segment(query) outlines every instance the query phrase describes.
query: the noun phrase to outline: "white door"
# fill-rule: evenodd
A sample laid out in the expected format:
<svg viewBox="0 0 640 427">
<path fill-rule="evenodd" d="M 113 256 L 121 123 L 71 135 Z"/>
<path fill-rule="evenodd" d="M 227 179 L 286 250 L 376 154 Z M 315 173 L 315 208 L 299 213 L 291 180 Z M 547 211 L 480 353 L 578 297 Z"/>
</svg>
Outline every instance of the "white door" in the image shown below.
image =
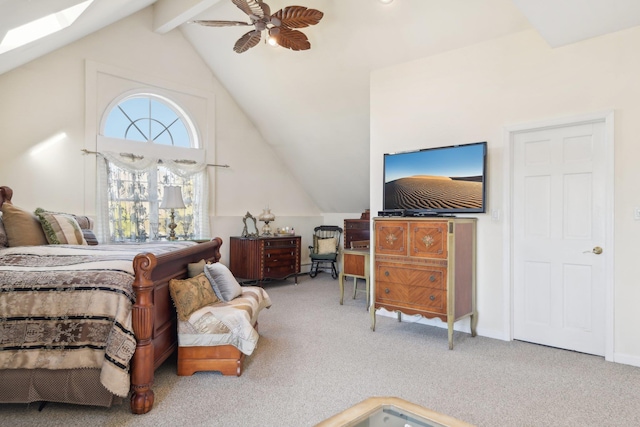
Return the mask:
<svg viewBox="0 0 640 427">
<path fill-rule="evenodd" d="M 521 340 L 597 355 L 605 355 L 606 308 L 605 256 L 597 253 L 605 250 L 605 153 L 604 122 L 599 122 L 516 133 L 513 140 L 513 300 L 514 338 Z"/>
</svg>

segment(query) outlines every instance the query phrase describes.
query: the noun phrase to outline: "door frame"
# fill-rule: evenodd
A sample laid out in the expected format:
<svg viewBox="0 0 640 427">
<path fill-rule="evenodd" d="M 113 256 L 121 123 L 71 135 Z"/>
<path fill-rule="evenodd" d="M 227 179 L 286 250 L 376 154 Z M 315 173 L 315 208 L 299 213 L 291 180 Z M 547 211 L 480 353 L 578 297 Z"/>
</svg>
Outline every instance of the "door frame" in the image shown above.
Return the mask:
<svg viewBox="0 0 640 427">
<path fill-rule="evenodd" d="M 600 122 L 604 123 L 605 165 L 605 210 L 604 214 L 605 226 L 604 256 L 605 300 L 605 360 L 614 362 L 614 318 L 615 314 L 614 285 L 614 133 L 614 109 L 582 115 L 537 121 L 505 126 L 503 133 L 504 150 L 503 163 L 504 171 L 503 204 L 504 220 L 503 257 L 505 261 L 503 273 L 504 301 L 503 313 L 505 313 L 504 328 L 507 340 L 513 340 L 514 305 L 513 294 L 514 285 L 513 270 L 513 223 L 512 219 L 513 211 L 513 146 L 516 134 L 562 127 Z"/>
</svg>

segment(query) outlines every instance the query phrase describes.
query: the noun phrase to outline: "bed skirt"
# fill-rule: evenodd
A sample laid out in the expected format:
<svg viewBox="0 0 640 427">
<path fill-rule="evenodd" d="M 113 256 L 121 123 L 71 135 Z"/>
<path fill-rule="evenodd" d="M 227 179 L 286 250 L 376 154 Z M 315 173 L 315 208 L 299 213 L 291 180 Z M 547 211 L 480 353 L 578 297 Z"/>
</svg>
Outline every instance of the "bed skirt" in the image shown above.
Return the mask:
<svg viewBox="0 0 640 427">
<path fill-rule="evenodd" d="M 59 370 L 37 369 L 8 369 L 0 370 L 0 403 L 15 403 L 54 402 L 109 407 L 113 405 L 122 403 L 123 398 L 114 395 L 100 384 L 100 368 L 87 368 L 83 369 L 67 369 Z"/>
</svg>

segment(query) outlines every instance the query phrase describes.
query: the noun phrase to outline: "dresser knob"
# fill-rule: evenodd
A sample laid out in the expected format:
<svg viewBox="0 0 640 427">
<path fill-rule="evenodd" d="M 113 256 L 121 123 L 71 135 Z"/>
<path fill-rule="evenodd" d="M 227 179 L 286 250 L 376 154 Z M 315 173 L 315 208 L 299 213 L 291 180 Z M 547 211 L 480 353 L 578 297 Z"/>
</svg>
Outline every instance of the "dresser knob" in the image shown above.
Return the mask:
<svg viewBox="0 0 640 427">
<path fill-rule="evenodd" d="M 390 275 L 389 271 L 385 271 L 384 275 L 385 273 L 385 276 L 389 277 L 388 276 Z"/>
<path fill-rule="evenodd" d="M 390 293 L 390 290 L 387 288 L 385 288 L 385 293 L 388 294 Z"/>
<path fill-rule="evenodd" d="M 435 280 L 435 276 L 433 275 L 432 274 L 429 278 L 430 282 L 434 282 Z"/>
<path fill-rule="evenodd" d="M 435 299 L 435 296 L 433 295 L 432 295 L 428 298 L 432 301 L 436 300 Z"/>
</svg>

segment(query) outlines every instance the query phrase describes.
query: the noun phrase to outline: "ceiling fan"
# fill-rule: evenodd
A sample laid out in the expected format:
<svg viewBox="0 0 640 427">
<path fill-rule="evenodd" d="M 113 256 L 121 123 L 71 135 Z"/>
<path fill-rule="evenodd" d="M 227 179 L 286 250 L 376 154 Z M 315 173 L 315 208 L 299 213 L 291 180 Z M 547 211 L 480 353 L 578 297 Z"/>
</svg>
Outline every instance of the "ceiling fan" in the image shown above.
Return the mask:
<svg viewBox="0 0 640 427">
<path fill-rule="evenodd" d="M 234 45 L 234 52 L 242 53 L 257 45 L 261 39 L 261 32 L 267 30 L 269 39 L 281 46 L 296 51 L 310 49 L 311 45 L 305 34 L 295 29 L 317 24 L 323 18 L 323 12 L 301 6 L 288 6 L 272 14 L 268 5 L 261 0 L 230 0 L 249 17 L 252 22 L 211 20 L 195 20 L 190 22 L 202 25 L 214 27 L 237 26 L 254 26 L 254 29 L 243 35 Z"/>
</svg>

